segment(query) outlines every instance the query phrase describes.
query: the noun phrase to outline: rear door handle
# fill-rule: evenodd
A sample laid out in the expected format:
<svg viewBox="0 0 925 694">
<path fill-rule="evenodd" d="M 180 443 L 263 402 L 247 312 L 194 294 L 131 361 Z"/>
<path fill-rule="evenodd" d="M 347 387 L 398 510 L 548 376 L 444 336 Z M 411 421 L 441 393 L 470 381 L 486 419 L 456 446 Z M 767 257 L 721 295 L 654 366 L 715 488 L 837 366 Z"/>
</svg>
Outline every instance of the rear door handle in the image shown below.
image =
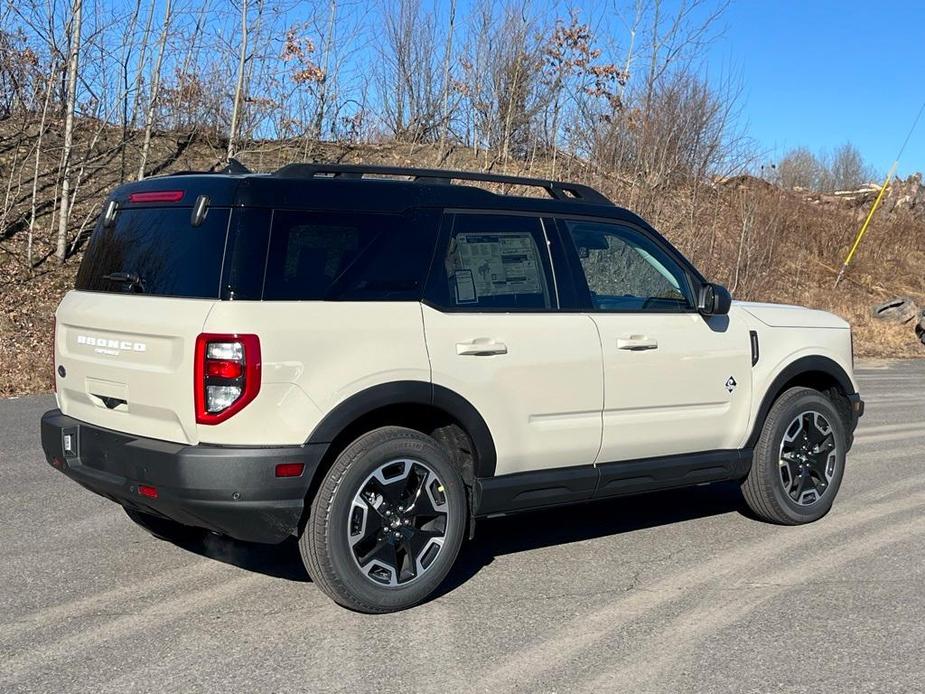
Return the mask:
<svg viewBox="0 0 925 694">
<path fill-rule="evenodd" d="M 658 343 L 656 339 L 638 335 L 630 335 L 632 336 L 618 338 L 617 343 L 617 348 L 621 350 L 638 351 L 658 349 Z"/>
<path fill-rule="evenodd" d="M 470 342 L 456 343 L 457 355 L 485 356 L 507 354 L 507 347 L 504 343 L 498 342 L 490 338 L 476 338 Z"/>
</svg>

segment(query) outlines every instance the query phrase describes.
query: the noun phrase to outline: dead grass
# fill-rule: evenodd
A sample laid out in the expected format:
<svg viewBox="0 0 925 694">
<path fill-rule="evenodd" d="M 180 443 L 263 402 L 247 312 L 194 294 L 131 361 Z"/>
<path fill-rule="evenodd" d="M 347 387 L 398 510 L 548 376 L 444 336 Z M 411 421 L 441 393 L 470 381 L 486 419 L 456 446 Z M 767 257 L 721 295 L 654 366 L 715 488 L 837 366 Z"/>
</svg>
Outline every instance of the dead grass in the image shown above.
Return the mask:
<svg viewBox="0 0 925 694">
<path fill-rule="evenodd" d="M 832 311 L 849 321 L 854 328 L 856 355 L 873 358 L 925 357 L 925 346 L 917 340 L 911 325 L 897 326 L 873 319 L 870 307 L 895 296 L 909 296 L 925 307 L 925 224 L 906 217 L 877 218 L 847 278 L 836 291 L 832 286 L 835 274 L 854 235 L 861 210 L 814 203 L 763 183 L 741 178 L 729 185 L 678 186 L 654 190 L 606 172 L 590 170 L 586 163 L 566 158 L 530 160 L 501 168 L 484 153 L 466 149 L 389 143 L 368 145 L 320 144 L 306 152 L 300 143 L 259 143 L 241 155 L 242 162 L 254 170 L 269 171 L 292 161 L 360 163 L 493 171 L 572 180 L 595 186 L 618 203 L 641 214 L 677 245 L 706 275 L 732 288 L 737 299 L 791 303 Z M 72 284 L 81 253 L 61 266 L 52 259 L 43 262 L 31 277 L 24 264 L 26 236 L 21 221 L 28 213 L 32 179 L 26 175 L 14 187 L 0 238 L 0 397 L 51 389 L 51 318 L 59 300 Z M 74 211 L 73 233 L 86 221 L 88 230 L 106 193 L 120 181 L 121 154 L 116 147 L 118 132 L 103 131 L 92 150 L 79 141 L 78 149 L 86 159 L 86 175 Z M 156 171 L 203 170 L 214 166 L 222 156 L 221 143 L 164 133 L 152 139 L 151 169 Z M 54 240 L 51 199 L 54 193 L 54 163 L 50 161 L 40 180 L 41 199 L 49 204 L 39 213 L 35 245 L 37 258 L 51 254 Z M 0 126 L 0 174 L 8 177 L 14 143 Z M 130 143 L 125 155 L 129 177 L 137 165 L 137 148 Z M 30 140 L 20 141 L 19 161 L 24 159 Z M 92 132 L 86 123 L 77 134 L 87 136 Z"/>
</svg>

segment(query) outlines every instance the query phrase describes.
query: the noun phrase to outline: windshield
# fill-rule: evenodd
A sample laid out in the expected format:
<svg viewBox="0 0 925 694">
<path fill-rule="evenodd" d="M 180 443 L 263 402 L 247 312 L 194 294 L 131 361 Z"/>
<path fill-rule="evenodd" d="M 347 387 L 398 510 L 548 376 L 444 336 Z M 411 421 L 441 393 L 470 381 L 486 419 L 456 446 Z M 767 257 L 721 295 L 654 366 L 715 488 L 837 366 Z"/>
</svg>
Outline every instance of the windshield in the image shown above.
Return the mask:
<svg viewBox="0 0 925 694">
<path fill-rule="evenodd" d="M 107 227 L 98 226 L 91 238 L 78 273 L 75 286 L 77 290 L 120 293 L 142 293 L 146 295 L 219 299 L 222 267 L 228 225 L 229 209 L 211 208 L 200 226 L 193 227 L 190 220 L 191 209 L 187 207 L 165 208 L 131 208 L 118 211 L 114 224 Z"/>
</svg>

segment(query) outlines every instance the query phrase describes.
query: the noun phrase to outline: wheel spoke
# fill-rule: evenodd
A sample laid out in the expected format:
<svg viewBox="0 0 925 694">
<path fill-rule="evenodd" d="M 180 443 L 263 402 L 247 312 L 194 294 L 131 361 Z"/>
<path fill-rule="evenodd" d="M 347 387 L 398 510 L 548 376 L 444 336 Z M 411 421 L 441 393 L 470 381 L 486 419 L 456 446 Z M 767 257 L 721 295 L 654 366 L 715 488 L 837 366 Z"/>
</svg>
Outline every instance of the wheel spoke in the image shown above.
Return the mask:
<svg viewBox="0 0 925 694">
<path fill-rule="evenodd" d="M 413 542 L 414 536 L 403 538 L 400 546 L 403 554 L 403 559 L 398 576 L 399 582 L 403 582 L 417 578 L 417 555 L 414 550 Z"/>
<path fill-rule="evenodd" d="M 811 450 L 818 446 L 823 442 L 826 437 L 826 435 L 814 427 L 810 431 L 808 436 L 807 443 Z"/>
<path fill-rule="evenodd" d="M 445 535 L 442 531 L 430 530 L 424 530 L 422 529 L 415 532 L 411 539 L 411 546 L 414 552 L 414 556 L 418 558 L 420 554 L 432 540 L 441 538 Z"/>
<path fill-rule="evenodd" d="M 821 459 L 817 457 L 811 464 L 811 468 L 813 475 L 813 481 L 818 493 L 821 495 L 828 485 L 827 470 L 828 462 L 827 458 Z"/>
<path fill-rule="evenodd" d="M 397 558 L 395 545 L 386 539 L 381 539 L 367 552 L 358 558 L 360 566 L 364 567 L 373 561 L 377 561 L 396 571 L 397 576 Z"/>
<path fill-rule="evenodd" d="M 817 443 L 817 455 L 824 455 L 827 460 L 828 454 L 835 446 L 834 434 L 830 433 L 824 436 L 821 441 Z"/>
<path fill-rule="evenodd" d="M 781 462 L 782 474 L 784 469 L 786 472 L 786 481 L 783 476 L 785 475 L 781 474 L 781 481 L 785 490 L 788 494 L 793 487 L 798 475 L 795 462 L 790 457 L 790 453 L 783 453 L 781 457 Z"/>
<path fill-rule="evenodd" d="M 351 513 L 350 525 L 348 529 L 350 541 L 351 545 L 356 545 L 362 542 L 367 542 L 378 534 L 383 527 L 381 515 L 368 504 L 355 503 Z"/>
<path fill-rule="evenodd" d="M 801 417 L 801 430 L 798 439 L 799 441 L 812 445 L 813 438 L 816 434 L 813 416 L 811 413 L 804 413 Z"/>
<path fill-rule="evenodd" d="M 420 498 L 425 495 L 424 488 L 429 475 L 427 470 L 416 464 L 413 472 L 408 477 L 408 482 L 406 487 L 405 506 L 406 510 L 417 509 L 417 505 Z"/>
<path fill-rule="evenodd" d="M 369 481 L 366 486 L 379 494 L 390 507 L 392 507 L 400 505 L 405 482 L 404 478 L 394 481 L 384 483 L 377 478 L 373 477 Z"/>
<path fill-rule="evenodd" d="M 416 517 L 430 519 L 444 514 L 437 510 L 434 506 L 428 493 L 422 488 L 421 493 L 416 497 L 413 508 L 413 512 Z"/>
</svg>

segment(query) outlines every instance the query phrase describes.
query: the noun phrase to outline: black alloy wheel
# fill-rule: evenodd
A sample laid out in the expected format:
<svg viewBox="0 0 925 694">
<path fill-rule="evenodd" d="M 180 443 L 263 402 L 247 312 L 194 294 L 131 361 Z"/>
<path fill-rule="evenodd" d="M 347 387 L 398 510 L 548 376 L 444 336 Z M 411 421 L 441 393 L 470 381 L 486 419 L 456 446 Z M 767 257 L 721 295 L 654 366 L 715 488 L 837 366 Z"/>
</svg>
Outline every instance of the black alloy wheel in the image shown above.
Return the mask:
<svg viewBox="0 0 925 694">
<path fill-rule="evenodd" d="M 819 502 L 825 495 L 835 474 L 838 458 L 837 445 L 832 427 L 826 418 L 819 412 L 811 410 L 799 414 L 791 421 L 782 439 L 780 447 L 780 478 L 785 492 L 797 505 L 806 506 Z"/>
<path fill-rule="evenodd" d="M 448 504 L 443 483 L 436 472 L 424 462 L 410 459 L 400 459 L 385 462 L 366 478 L 353 498 L 347 531 L 352 553 L 357 566 L 368 579 L 380 585 L 399 586 L 416 580 L 432 566 L 445 542 L 448 520 Z"/>
</svg>

